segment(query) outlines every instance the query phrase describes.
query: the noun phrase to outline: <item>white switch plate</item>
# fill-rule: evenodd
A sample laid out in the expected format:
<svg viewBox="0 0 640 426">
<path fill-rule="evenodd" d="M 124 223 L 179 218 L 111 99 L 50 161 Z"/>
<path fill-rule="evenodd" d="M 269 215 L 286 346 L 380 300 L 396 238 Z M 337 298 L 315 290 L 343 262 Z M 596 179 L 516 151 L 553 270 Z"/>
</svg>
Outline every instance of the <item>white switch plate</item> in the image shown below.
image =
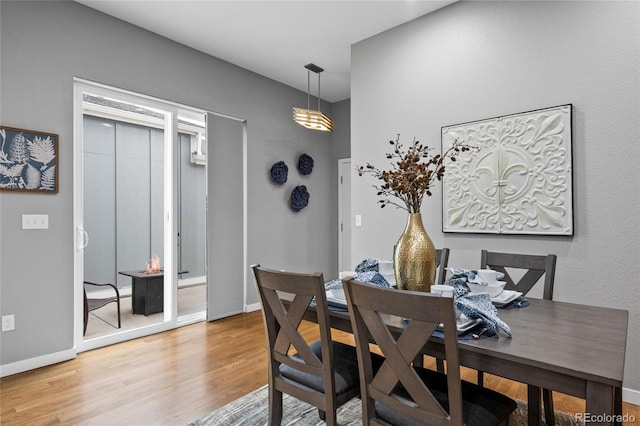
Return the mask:
<svg viewBox="0 0 640 426">
<path fill-rule="evenodd" d="M 14 330 L 15 328 L 15 319 L 13 314 L 11 315 L 2 316 L 2 332 Z"/>
<path fill-rule="evenodd" d="M 22 214 L 22 229 L 49 229 L 48 222 L 48 215 L 44 215 Z"/>
<path fill-rule="evenodd" d="M 355 226 L 358 227 L 362 226 L 362 216 L 360 215 L 355 215 Z"/>
</svg>

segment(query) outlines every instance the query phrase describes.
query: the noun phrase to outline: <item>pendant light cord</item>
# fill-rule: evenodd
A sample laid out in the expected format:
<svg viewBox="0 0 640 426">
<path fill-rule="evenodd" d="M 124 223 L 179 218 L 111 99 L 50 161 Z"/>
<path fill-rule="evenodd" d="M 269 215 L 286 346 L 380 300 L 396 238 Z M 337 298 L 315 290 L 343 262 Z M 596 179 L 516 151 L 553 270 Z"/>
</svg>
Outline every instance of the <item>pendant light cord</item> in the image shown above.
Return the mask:
<svg viewBox="0 0 640 426">
<path fill-rule="evenodd" d="M 308 97 L 307 108 L 309 111 L 310 107 L 310 70 L 308 70 L 308 84 L 307 93 Z"/>
<path fill-rule="evenodd" d="M 320 83 L 321 73 L 318 73 L 318 110 L 320 113 Z"/>
</svg>

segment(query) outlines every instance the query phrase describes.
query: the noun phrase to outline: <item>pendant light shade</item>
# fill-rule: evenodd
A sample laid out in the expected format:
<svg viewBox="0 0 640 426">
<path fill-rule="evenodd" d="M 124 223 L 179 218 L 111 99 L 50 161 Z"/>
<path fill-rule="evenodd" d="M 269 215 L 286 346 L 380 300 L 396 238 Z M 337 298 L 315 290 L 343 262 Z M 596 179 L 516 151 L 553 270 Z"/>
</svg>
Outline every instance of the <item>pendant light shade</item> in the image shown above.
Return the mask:
<svg viewBox="0 0 640 426">
<path fill-rule="evenodd" d="M 324 70 L 320 67 L 312 63 L 304 66 L 308 71 L 308 89 L 307 93 L 308 97 L 308 102 L 307 109 L 293 107 L 293 120 L 300 125 L 313 130 L 328 131 L 332 131 L 333 125 L 332 119 L 320 111 L 320 73 Z M 310 110 L 310 72 L 315 72 L 318 76 L 318 110 Z"/>
</svg>

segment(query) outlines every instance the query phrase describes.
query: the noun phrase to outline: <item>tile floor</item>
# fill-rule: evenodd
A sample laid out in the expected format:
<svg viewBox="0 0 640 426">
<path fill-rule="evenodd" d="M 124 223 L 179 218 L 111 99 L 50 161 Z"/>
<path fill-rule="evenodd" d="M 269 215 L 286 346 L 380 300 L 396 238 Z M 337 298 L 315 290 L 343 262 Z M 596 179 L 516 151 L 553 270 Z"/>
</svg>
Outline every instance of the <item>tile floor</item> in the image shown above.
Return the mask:
<svg viewBox="0 0 640 426">
<path fill-rule="evenodd" d="M 117 308 L 114 302 L 100 309 L 90 312 L 85 339 L 99 337 L 107 335 L 117 331 Z M 179 317 L 196 314 L 206 310 L 206 285 L 196 285 L 198 286 L 183 287 L 178 290 L 178 313 Z M 137 328 L 143 326 L 161 322 L 163 319 L 163 313 L 159 313 L 147 316 L 141 315 L 133 315 L 131 308 L 131 296 L 125 296 L 121 298 L 121 320 L 122 330 L 128 330 Z"/>
</svg>

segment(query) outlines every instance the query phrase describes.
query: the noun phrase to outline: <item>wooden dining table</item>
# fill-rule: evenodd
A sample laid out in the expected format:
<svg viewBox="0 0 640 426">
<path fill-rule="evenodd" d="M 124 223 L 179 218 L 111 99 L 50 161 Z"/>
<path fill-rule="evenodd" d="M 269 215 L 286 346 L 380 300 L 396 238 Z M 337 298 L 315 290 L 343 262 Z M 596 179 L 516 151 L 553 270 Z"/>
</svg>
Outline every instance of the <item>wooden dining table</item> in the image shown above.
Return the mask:
<svg viewBox="0 0 640 426">
<path fill-rule="evenodd" d="M 470 340 L 459 339 L 460 364 L 475 369 L 538 387 L 557 391 L 585 399 L 586 407 L 585 413 L 579 413 L 592 424 L 620 424 L 622 405 L 622 389 L 628 321 L 628 311 L 617 309 L 530 298 L 528 307 L 509 309 L 498 309 L 499 317 L 511 327 L 512 337 L 502 335 Z M 348 312 L 330 311 L 331 328 L 352 333 Z M 422 353 L 443 358 L 443 339 L 434 337 L 423 348 Z M 541 420 L 539 398 L 534 398 L 529 407 L 529 425 L 538 424 Z M 404 327 L 401 320 L 388 318 L 391 331 L 395 328 L 399 331 Z M 304 318 L 309 321 L 317 322 L 315 307 L 309 307 Z"/>
</svg>

